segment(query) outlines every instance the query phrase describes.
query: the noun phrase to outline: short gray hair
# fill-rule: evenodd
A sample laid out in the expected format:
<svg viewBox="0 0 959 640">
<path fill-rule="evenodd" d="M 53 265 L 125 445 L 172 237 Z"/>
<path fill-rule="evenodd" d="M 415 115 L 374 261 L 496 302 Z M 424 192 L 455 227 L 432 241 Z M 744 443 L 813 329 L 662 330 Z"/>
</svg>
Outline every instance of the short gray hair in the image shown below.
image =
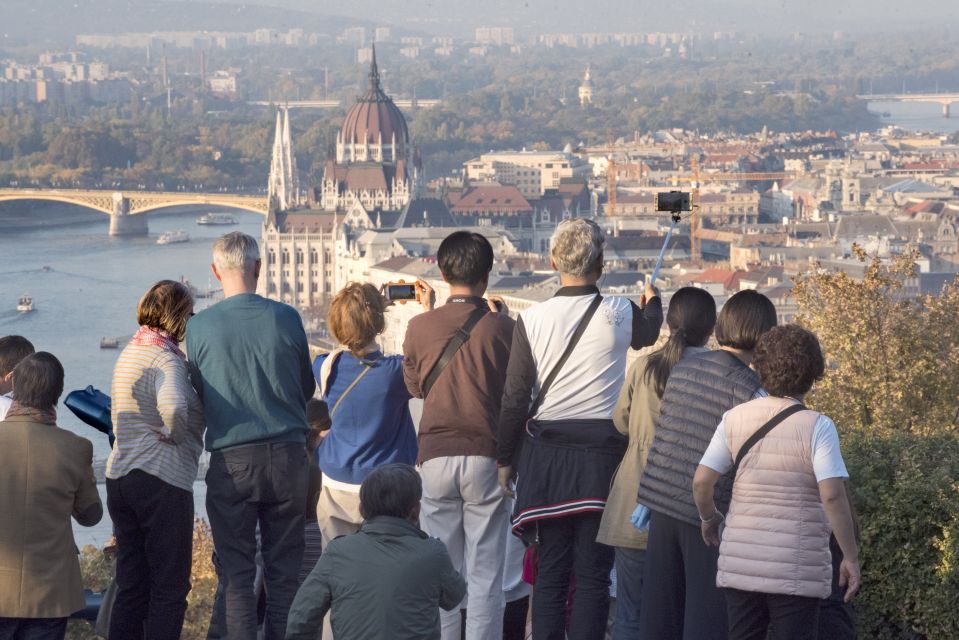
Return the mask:
<svg viewBox="0 0 959 640">
<path fill-rule="evenodd" d="M 583 276 L 595 270 L 598 262 L 602 259 L 605 237 L 603 231 L 594 221 L 581 218 L 566 219 L 558 225 L 552 237 L 551 243 L 552 247 L 551 254 L 559 271 L 572 276 Z"/>
<path fill-rule="evenodd" d="M 220 271 L 233 270 L 252 271 L 257 260 L 260 260 L 260 254 L 257 242 L 254 238 L 241 232 L 232 232 L 218 238 L 213 245 L 213 262 Z"/>
</svg>

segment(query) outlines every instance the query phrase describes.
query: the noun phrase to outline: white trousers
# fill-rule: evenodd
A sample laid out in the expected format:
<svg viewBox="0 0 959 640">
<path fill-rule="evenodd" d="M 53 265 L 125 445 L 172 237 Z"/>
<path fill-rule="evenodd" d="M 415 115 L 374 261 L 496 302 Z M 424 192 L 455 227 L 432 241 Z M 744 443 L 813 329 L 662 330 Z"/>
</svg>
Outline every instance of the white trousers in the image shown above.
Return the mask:
<svg viewBox="0 0 959 640">
<path fill-rule="evenodd" d="M 467 596 L 463 605 L 467 610 L 465 640 L 501 640 L 505 601 L 503 589 L 503 573 L 506 539 L 503 532 L 508 528 L 509 515 L 502 490 L 498 486 L 496 459 L 480 456 L 453 456 L 430 459 L 420 466 L 423 488 L 421 526 L 428 535 L 438 538 L 446 544 L 454 568 L 467 580 Z M 459 640 L 461 636 L 461 613 L 457 608 L 449 612 L 441 611 L 442 640 Z"/>
</svg>

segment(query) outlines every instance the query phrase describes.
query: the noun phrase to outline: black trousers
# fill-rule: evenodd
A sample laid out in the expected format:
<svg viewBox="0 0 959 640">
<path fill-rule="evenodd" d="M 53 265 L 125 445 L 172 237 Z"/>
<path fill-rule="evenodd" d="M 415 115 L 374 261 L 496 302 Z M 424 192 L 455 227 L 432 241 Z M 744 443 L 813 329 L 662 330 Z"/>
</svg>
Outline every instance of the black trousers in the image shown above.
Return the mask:
<svg viewBox="0 0 959 640">
<path fill-rule="evenodd" d="M 855 613 L 853 604 L 844 602 L 846 588 L 839 585 L 839 570 L 843 555 L 835 538 L 831 535 L 830 542 L 830 548 L 833 566 L 832 591 L 831 595 L 822 601 L 819 616 L 819 637 L 823 640 L 857 640 L 857 629 Z"/>
<path fill-rule="evenodd" d="M 586 513 L 539 521 L 537 525 L 539 534 L 538 568 L 532 604 L 533 640 L 604 640 L 609 604 L 610 575 L 614 558 L 614 548 L 596 542 L 601 517 L 601 513 Z M 566 605 L 573 576 L 575 584 L 570 615 L 568 633 L 566 627 Z"/>
<path fill-rule="evenodd" d="M 121 478 L 106 480 L 108 507 L 117 541 L 117 560 L 116 569 L 117 593 L 110 621 L 110 637 L 134 640 L 176 640 L 180 637 L 190 589 L 194 505 L 192 492 L 171 485 L 156 477 L 139 470 L 134 470 Z"/>
<path fill-rule="evenodd" d="M 224 595 L 225 613 L 225 636 L 232 640 L 257 640 L 257 621 L 254 582 L 256 573 L 257 529 L 259 525 L 266 591 L 266 610 L 263 628 L 265 640 L 284 639 L 289 610 L 298 587 L 298 574 L 304 552 L 304 509 L 308 488 L 308 463 L 303 443 L 266 443 L 238 447 L 212 453 L 207 474 L 207 506 L 217 559 L 218 575 Z"/>
<path fill-rule="evenodd" d="M 817 640 L 819 635 L 818 630 L 818 619 L 821 600 L 816 598 L 742 591 L 734 589 L 723 589 L 727 602 L 729 625 L 729 640 Z"/>
<path fill-rule="evenodd" d="M 702 539 L 700 528 L 654 511 L 651 517 L 645 561 L 640 619 L 641 637 L 653 640 L 725 640 L 727 636 L 726 603 L 722 593 L 715 585 L 717 572 L 718 548 L 706 546 Z"/>
<path fill-rule="evenodd" d="M 38 618 L 34 619 L 20 618 L 6 618 L 0 617 L 0 640 L 63 640 L 66 633 L 68 618 Z"/>
<path fill-rule="evenodd" d="M 527 617 L 529 610 L 529 596 L 510 602 L 507 602 L 504 611 L 503 640 L 525 640 L 526 636 Z M 463 628 L 465 637 L 465 622 Z"/>
</svg>

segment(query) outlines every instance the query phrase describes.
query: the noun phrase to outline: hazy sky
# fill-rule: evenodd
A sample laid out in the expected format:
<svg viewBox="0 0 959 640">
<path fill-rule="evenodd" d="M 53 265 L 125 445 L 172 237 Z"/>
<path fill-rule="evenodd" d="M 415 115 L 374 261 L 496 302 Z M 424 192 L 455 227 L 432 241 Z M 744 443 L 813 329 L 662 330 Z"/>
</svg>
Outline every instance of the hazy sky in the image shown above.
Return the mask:
<svg viewBox="0 0 959 640">
<path fill-rule="evenodd" d="M 675 30 L 692 27 L 696 30 L 735 29 L 752 32 L 765 30 L 789 32 L 807 30 L 821 31 L 895 30 L 907 27 L 959 25 L 959 0 L 590 0 L 376 0 L 260 0 L 264 3 L 324 13 L 344 15 L 375 21 L 390 21 L 396 24 L 410 24 L 409 19 L 433 21 L 437 24 L 462 24 L 465 28 L 485 23 L 511 24 L 535 31 L 558 30 L 581 30 L 586 28 L 651 31 L 661 29 Z M 246 0 L 224 0 L 235 4 Z"/>
</svg>

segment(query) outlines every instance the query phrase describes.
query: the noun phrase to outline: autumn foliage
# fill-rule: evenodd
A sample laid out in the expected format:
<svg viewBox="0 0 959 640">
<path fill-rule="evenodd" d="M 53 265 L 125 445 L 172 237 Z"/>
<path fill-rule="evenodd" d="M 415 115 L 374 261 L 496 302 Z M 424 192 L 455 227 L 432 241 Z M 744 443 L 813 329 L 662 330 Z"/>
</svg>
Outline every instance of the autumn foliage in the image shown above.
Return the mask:
<svg viewBox="0 0 959 640">
<path fill-rule="evenodd" d="M 856 601 L 860 637 L 919 640 L 959 637 L 959 433 L 955 422 L 959 396 L 959 287 L 953 280 L 937 295 L 918 295 L 915 255 L 903 255 L 887 263 L 854 249 L 865 270 L 862 278 L 818 269 L 799 278 L 794 293 L 801 312 L 797 320 L 818 334 L 829 366 L 807 402 L 835 420 L 841 434 L 843 454 L 850 473 L 861 530 L 860 555 L 863 572 L 863 587 Z"/>
</svg>

